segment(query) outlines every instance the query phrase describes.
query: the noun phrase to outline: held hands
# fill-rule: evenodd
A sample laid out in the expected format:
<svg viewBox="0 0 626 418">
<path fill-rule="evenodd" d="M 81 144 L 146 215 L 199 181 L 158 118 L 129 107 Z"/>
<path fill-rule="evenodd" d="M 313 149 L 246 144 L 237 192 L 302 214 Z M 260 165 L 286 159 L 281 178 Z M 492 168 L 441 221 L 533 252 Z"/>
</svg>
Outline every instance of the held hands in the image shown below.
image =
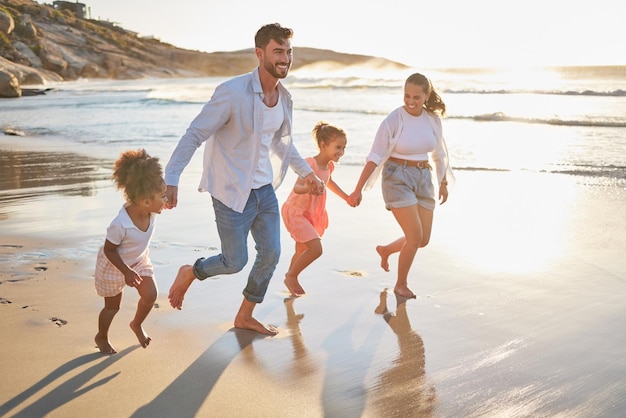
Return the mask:
<svg viewBox="0 0 626 418">
<path fill-rule="evenodd" d="M 356 207 L 361 203 L 362 197 L 362 192 L 357 190 L 356 190 L 350 195 L 349 195 L 347 200 L 348 204 L 352 207 Z"/>
<path fill-rule="evenodd" d="M 309 193 L 315 195 L 320 195 L 324 194 L 325 188 L 324 182 L 319 179 L 315 174 L 312 173 L 305 178 L 305 183 L 309 189 Z"/>
<path fill-rule="evenodd" d="M 168 209 L 172 209 L 176 207 L 177 205 L 177 196 L 178 188 L 177 186 L 167 185 L 166 191 L 165 194 L 166 199 L 165 208 Z"/>
</svg>

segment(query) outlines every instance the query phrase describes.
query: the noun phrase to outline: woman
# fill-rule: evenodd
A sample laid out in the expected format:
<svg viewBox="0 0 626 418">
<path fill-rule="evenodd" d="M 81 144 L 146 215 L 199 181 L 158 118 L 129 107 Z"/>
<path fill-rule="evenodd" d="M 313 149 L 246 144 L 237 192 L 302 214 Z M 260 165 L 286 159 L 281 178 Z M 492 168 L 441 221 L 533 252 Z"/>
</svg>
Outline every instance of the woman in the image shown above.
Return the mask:
<svg viewBox="0 0 626 418">
<path fill-rule="evenodd" d="M 454 179 L 449 165 L 446 145 L 443 136 L 440 116 L 444 116 L 446 107 L 440 96 L 434 90 L 429 79 L 417 72 L 407 78 L 404 88 L 404 105 L 391 112 L 380 124 L 375 139 L 356 187 L 350 197 L 352 204 L 357 205 L 361 202 L 363 187 L 370 189 L 382 170 L 382 190 L 386 208 L 392 212 L 404 235 L 400 238 L 387 245 L 376 247 L 377 251 L 381 257 L 381 266 L 385 271 L 389 271 L 388 258 L 391 254 L 399 252 L 397 280 L 394 289 L 395 293 L 404 298 L 416 298 L 415 294 L 409 289 L 407 281 L 408 274 L 418 248 L 426 246 L 430 240 L 435 202 L 435 188 L 431 174 L 432 167 L 429 158 L 434 162 L 440 204 L 446 203 L 448 195 L 448 182 Z"/>
</svg>

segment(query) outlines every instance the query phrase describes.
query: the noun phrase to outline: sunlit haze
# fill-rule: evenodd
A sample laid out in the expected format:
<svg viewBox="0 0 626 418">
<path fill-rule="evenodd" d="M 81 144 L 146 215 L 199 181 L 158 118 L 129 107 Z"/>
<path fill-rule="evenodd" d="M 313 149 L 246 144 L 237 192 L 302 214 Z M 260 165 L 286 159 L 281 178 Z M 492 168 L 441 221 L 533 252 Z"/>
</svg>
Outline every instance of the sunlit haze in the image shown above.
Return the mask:
<svg viewBox="0 0 626 418">
<path fill-rule="evenodd" d="M 253 47 L 254 32 L 263 24 L 277 22 L 294 29 L 293 47 L 308 47 L 381 57 L 397 61 L 416 67 L 482 67 L 505 66 L 600 65 L 625 65 L 626 61 L 622 43 L 626 36 L 620 0 L 597 0 L 591 3 L 574 0 L 517 0 L 506 2 L 494 0 L 460 0 L 419 2 L 412 0 L 393 0 L 389 2 L 375 2 L 323 0 L 312 2 L 266 3 L 254 0 L 214 1 L 179 0 L 175 2 L 156 0 L 81 0 L 87 5 L 91 18 L 111 21 L 142 36 L 152 36 L 181 48 L 210 52 L 239 50 Z"/>
</svg>

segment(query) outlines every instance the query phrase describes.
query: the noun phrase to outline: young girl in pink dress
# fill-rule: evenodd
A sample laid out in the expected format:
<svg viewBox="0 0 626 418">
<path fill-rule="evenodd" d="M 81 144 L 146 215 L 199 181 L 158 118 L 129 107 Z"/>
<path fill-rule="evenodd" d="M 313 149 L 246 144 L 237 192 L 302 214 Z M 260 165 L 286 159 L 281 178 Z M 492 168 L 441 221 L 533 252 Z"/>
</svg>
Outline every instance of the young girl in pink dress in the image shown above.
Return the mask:
<svg viewBox="0 0 626 418">
<path fill-rule="evenodd" d="M 152 264 L 148 255 L 149 245 L 154 231 L 155 215 L 164 209 L 166 185 L 162 177 L 162 169 L 157 158 L 149 156 L 144 149 L 124 151 L 115 163 L 113 177 L 117 187 L 125 192 L 126 202 L 107 228 L 106 239 L 98 254 L 95 275 L 95 286 L 97 294 L 104 298 L 104 306 L 99 315 L 98 322 L 98 332 L 95 339 L 98 349 L 105 354 L 113 354 L 117 352 L 109 341 L 108 332 L 111 324 L 120 307 L 123 291 L 126 286 L 135 287 L 140 295 L 135 316 L 130 323 L 130 327 L 137 337 L 141 347 L 146 348 L 151 340 L 142 327 L 144 321 L 151 310 L 157 297 L 157 290 Z"/>
<path fill-rule="evenodd" d="M 320 195 L 311 194 L 308 187 L 302 178 L 298 178 L 294 187 L 281 209 L 282 218 L 287 230 L 295 241 L 295 252 L 291 260 L 289 269 L 285 276 L 284 282 L 292 296 L 297 297 L 306 293 L 299 283 L 299 276 L 301 272 L 322 254 L 321 238 L 328 226 L 328 215 L 326 209 L 326 191 Z M 314 172 L 326 185 L 325 190 L 329 189 L 348 202 L 348 195 L 333 181 L 332 176 L 334 165 L 343 156 L 347 142 L 345 131 L 320 120 L 313 129 L 312 134 L 319 147 L 319 153 L 313 157 L 305 158 Z"/>
</svg>

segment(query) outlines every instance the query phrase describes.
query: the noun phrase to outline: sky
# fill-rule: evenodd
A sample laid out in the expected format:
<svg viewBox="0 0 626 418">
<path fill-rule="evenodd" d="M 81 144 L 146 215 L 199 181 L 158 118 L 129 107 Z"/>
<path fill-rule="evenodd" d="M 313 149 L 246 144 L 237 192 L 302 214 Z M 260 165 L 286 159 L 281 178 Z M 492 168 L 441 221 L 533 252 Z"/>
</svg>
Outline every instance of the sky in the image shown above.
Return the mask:
<svg viewBox="0 0 626 418">
<path fill-rule="evenodd" d="M 254 47 L 254 34 L 264 24 L 277 22 L 294 30 L 293 44 L 297 61 L 297 47 L 309 47 L 385 58 L 416 67 L 438 68 L 455 67 L 521 67 L 567 65 L 626 65 L 626 26 L 623 21 L 622 0 L 433 0 L 429 1 L 413 0 L 322 0 L 265 2 L 261 0 L 130 0 L 81 0 L 87 7 L 92 19 L 106 20 L 144 36 L 152 36 L 178 47 L 208 52 L 239 50 Z"/>
</svg>

